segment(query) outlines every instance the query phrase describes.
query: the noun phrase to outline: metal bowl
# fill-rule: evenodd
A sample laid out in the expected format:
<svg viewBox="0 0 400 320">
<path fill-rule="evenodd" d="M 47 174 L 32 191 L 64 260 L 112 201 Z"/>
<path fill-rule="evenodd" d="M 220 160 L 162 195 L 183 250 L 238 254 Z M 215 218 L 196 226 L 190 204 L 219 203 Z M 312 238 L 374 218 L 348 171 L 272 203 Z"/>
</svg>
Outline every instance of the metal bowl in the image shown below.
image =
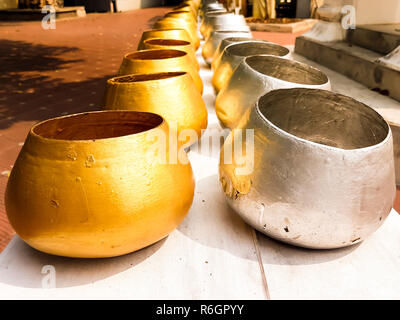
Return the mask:
<svg viewBox="0 0 400 320">
<path fill-rule="evenodd" d="M 240 42 L 246 41 L 250 41 L 252 40 L 257 41 L 257 40 L 252 38 L 234 37 L 230 37 L 222 40 L 216 50 L 212 58 L 211 67 L 212 71 L 216 69 L 220 61 L 220 59 L 225 48 L 230 45 L 233 44 Z"/>
<path fill-rule="evenodd" d="M 217 2 L 213 2 L 203 6 L 200 10 L 200 15 L 204 15 L 206 13 L 213 11 L 223 10 L 227 11 L 226 10 L 222 3 Z"/>
<path fill-rule="evenodd" d="M 153 29 L 159 30 L 170 29 L 185 29 L 189 34 L 191 38 L 191 42 L 193 43 L 196 50 L 199 48 L 200 44 L 200 38 L 198 37 L 197 24 L 192 22 L 189 20 L 187 20 L 180 18 L 165 17 L 160 19 L 154 24 Z"/>
<path fill-rule="evenodd" d="M 191 43 L 193 47 L 194 48 L 195 48 L 194 44 L 192 41 L 192 39 L 189 34 L 185 29 L 163 29 L 159 30 L 151 29 L 153 30 L 148 30 L 143 32 L 140 40 L 138 46 L 137 50 L 141 50 L 145 49 L 145 47 L 144 42 L 149 39 L 173 39 L 187 41 Z"/>
<path fill-rule="evenodd" d="M 194 180 L 192 170 L 185 153 L 182 152 L 183 160 L 176 163 L 162 163 L 158 161 L 164 152 L 165 159 L 177 152 L 171 147 L 161 148 L 158 144 L 161 135 L 167 136 L 171 133 L 167 123 L 161 116 L 152 113 L 131 111 L 95 111 L 49 119 L 33 126 L 15 163 L 9 179 L 5 195 L 5 202 L 8 218 L 17 234 L 33 248 L 50 254 L 78 258 L 102 258 L 122 255 L 141 249 L 165 237 L 176 228 L 189 211 L 194 196 Z"/>
<path fill-rule="evenodd" d="M 148 39 L 144 41 L 143 45 L 143 49 L 170 49 L 182 51 L 186 52 L 189 55 L 191 59 L 193 64 L 196 68 L 198 70 L 200 69 L 193 46 L 192 45 L 189 41 L 170 39 L 157 38 L 153 39 Z"/>
<path fill-rule="evenodd" d="M 149 50 L 142 50 L 129 53 L 125 55 L 118 72 L 118 76 L 133 74 L 147 74 L 165 72 L 176 72 L 183 71 L 189 73 L 194 81 L 199 92 L 203 93 L 203 84 L 195 66 L 194 66 L 190 57 L 186 52 L 178 50 L 154 49 Z"/>
<path fill-rule="evenodd" d="M 210 66 L 214 55 L 221 41 L 226 38 L 231 37 L 241 37 L 248 38 L 252 36 L 251 32 L 247 30 L 243 30 L 237 29 L 239 30 L 221 31 L 213 31 L 204 44 L 202 50 L 202 55 L 206 63 Z"/>
<path fill-rule="evenodd" d="M 328 91 L 300 88 L 275 90 L 261 97 L 241 122 L 241 129 L 254 129 L 254 144 L 242 142 L 245 152 L 246 159 L 253 159 L 253 166 L 238 166 L 236 157 L 232 164 L 225 164 L 224 153 L 236 143 L 240 132 L 235 130 L 228 137 L 221 151 L 220 168 L 220 180 L 230 206 L 248 223 L 261 232 L 283 242 L 307 248 L 326 249 L 349 246 L 364 240 L 381 226 L 391 210 L 396 191 L 395 182 L 392 134 L 389 126 L 381 116 L 371 108 L 351 98 Z"/>
<path fill-rule="evenodd" d="M 329 78 L 321 71 L 306 64 L 282 58 L 264 55 L 246 57 L 234 71 L 226 87 L 221 90 L 216 99 L 216 113 L 222 126 L 230 128 L 235 128 L 244 112 L 255 104 L 259 97 L 272 90 L 278 89 L 300 87 L 330 90 L 331 88 Z"/>
<path fill-rule="evenodd" d="M 232 17 L 228 17 L 230 18 L 223 21 L 214 21 L 210 20 L 206 27 L 204 35 L 204 38 L 207 39 L 213 31 L 219 31 L 240 30 L 245 30 L 250 32 L 250 28 L 247 24 L 245 19 L 244 16 L 240 15 L 233 15 Z"/>
<path fill-rule="evenodd" d="M 229 12 L 225 12 L 221 11 L 223 12 L 211 12 L 205 13 L 203 20 L 200 26 L 200 32 L 203 37 L 205 37 L 206 31 L 209 26 L 210 23 L 215 24 L 219 21 L 225 21 L 230 18 L 228 17 L 233 17 L 235 13 Z"/>
<path fill-rule="evenodd" d="M 250 41 L 245 41 L 228 46 L 224 51 L 221 57 L 220 62 L 213 75 L 212 82 L 215 91 L 218 92 L 226 86 L 234 70 L 246 57 L 254 55 L 272 55 L 287 58 L 291 58 L 290 50 L 284 47 L 267 41 L 252 40 Z"/>
</svg>

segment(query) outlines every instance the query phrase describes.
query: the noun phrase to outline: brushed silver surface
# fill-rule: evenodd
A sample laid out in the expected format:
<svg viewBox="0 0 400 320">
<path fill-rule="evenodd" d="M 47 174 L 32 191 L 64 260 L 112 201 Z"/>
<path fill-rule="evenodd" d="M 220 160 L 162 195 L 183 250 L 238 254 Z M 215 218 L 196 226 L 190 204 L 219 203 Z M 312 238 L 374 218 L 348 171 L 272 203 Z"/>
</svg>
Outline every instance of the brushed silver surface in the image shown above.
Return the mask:
<svg viewBox="0 0 400 320">
<path fill-rule="evenodd" d="M 211 60 L 212 60 L 211 65 L 211 69 L 214 70 L 216 69 L 220 61 L 220 59 L 225 48 L 230 45 L 236 43 L 240 42 L 253 40 L 257 41 L 258 40 L 252 38 L 236 37 L 230 37 L 222 40 L 218 46 Z"/>
<path fill-rule="evenodd" d="M 290 50 L 277 44 L 266 41 L 258 40 L 250 40 L 248 41 L 244 41 L 227 46 L 222 55 L 218 66 L 215 70 L 212 80 L 212 84 L 216 92 L 218 92 L 226 86 L 235 69 L 247 56 L 258 55 L 272 55 L 287 58 L 291 58 Z"/>
<path fill-rule="evenodd" d="M 236 160 L 231 164 L 225 164 L 224 154 L 240 136 L 238 131 L 232 131 L 225 142 L 221 151 L 220 168 L 220 180 L 229 205 L 249 224 L 261 232 L 278 240 L 298 246 L 317 249 L 327 249 L 349 246 L 364 240 L 381 226 L 391 210 L 396 191 L 395 182 L 392 134 L 389 126 L 381 116 L 371 108 L 351 98 L 325 90 L 299 88 L 274 90 L 263 96 L 246 113 L 240 122 L 239 129 L 254 129 L 254 170 L 239 175 L 237 169 L 241 167 Z M 246 153 L 252 152 L 251 145 L 243 140 L 241 144 Z"/>
<path fill-rule="evenodd" d="M 222 126 L 231 128 L 235 128 L 241 117 L 246 110 L 253 106 L 260 96 L 272 90 L 284 88 L 304 87 L 307 88 L 331 90 L 331 85 L 329 79 L 323 72 L 306 64 L 283 58 L 267 55 L 245 57 L 235 70 L 224 88 L 218 94 L 216 101 L 216 112 L 219 120 Z"/>
<path fill-rule="evenodd" d="M 221 41 L 226 38 L 231 37 L 235 37 L 237 38 L 242 37 L 247 38 L 252 37 L 251 31 L 248 26 L 239 26 L 235 28 L 230 30 L 213 31 L 207 39 L 204 44 L 202 50 L 202 55 L 206 63 L 210 66 L 214 55 Z"/>
</svg>

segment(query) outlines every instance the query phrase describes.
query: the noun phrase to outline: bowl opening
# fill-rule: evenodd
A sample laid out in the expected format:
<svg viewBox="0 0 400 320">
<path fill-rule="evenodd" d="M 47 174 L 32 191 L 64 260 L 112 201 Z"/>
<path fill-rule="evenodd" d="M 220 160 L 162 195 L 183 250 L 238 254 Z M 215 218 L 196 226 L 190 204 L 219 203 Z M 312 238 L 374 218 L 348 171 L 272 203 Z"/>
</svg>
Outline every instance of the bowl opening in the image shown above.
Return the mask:
<svg viewBox="0 0 400 320">
<path fill-rule="evenodd" d="M 217 30 L 212 32 L 222 34 L 236 33 L 240 33 L 238 34 L 242 33 L 248 35 L 249 33 L 249 31 L 239 30 Z"/>
<path fill-rule="evenodd" d="M 127 59 L 138 60 L 158 60 L 174 58 L 181 57 L 186 55 L 186 52 L 181 51 L 177 50 L 171 50 L 167 49 L 165 50 L 148 50 L 138 51 L 127 55 L 126 57 Z"/>
<path fill-rule="evenodd" d="M 232 15 L 232 13 L 224 11 L 220 11 L 216 12 L 210 12 L 206 13 L 206 16 L 209 17 L 214 17 L 222 15 L 226 15 L 228 14 Z"/>
<path fill-rule="evenodd" d="M 191 45 L 191 43 L 187 41 L 183 40 L 169 39 L 150 39 L 145 41 L 145 43 L 152 45 L 171 46 L 186 46 Z"/>
<path fill-rule="evenodd" d="M 115 83 L 128 83 L 141 82 L 148 81 L 161 80 L 175 77 L 180 76 L 185 74 L 187 72 L 162 72 L 164 73 L 143 74 L 127 75 L 119 77 L 112 78 L 111 81 Z"/>
<path fill-rule="evenodd" d="M 79 114 L 58 118 L 52 119 L 39 123 L 32 129 L 35 134 L 43 138 L 59 140 L 91 140 L 113 138 L 135 134 L 149 130 L 158 126 L 163 122 L 163 118 L 156 114 L 143 112 L 127 111 L 105 111 L 101 112 L 95 112 Z"/>
<path fill-rule="evenodd" d="M 247 57 L 245 61 L 251 68 L 262 74 L 285 81 L 299 84 L 310 85 L 321 85 L 325 84 L 329 81 L 327 76 L 321 71 L 308 65 L 294 61 L 274 56 L 263 56 L 253 56 Z"/>
<path fill-rule="evenodd" d="M 165 15 L 172 15 L 176 13 L 179 14 L 185 13 L 183 14 L 191 13 L 188 11 L 178 10 L 180 11 L 175 11 L 169 12 Z"/>
<path fill-rule="evenodd" d="M 284 131 L 294 136 L 320 144 L 347 150 L 369 147 L 380 143 L 388 136 L 389 128 L 384 119 L 373 109 L 349 97 L 328 91 L 314 89 L 297 88 L 293 89 L 283 89 L 271 91 L 259 99 L 258 108 L 261 114 L 274 125 Z"/>
<path fill-rule="evenodd" d="M 267 54 L 277 56 L 284 56 L 288 54 L 289 50 L 282 46 L 276 44 L 258 41 L 259 42 L 241 42 L 234 44 L 230 46 L 226 49 L 229 54 L 237 56 L 250 56 L 254 55 Z"/>
<path fill-rule="evenodd" d="M 254 39 L 247 37 L 228 37 L 230 38 L 226 38 L 222 40 L 225 43 L 229 44 L 238 42 L 249 41 L 254 40 Z M 248 33 L 247 31 L 246 33 Z"/>
</svg>

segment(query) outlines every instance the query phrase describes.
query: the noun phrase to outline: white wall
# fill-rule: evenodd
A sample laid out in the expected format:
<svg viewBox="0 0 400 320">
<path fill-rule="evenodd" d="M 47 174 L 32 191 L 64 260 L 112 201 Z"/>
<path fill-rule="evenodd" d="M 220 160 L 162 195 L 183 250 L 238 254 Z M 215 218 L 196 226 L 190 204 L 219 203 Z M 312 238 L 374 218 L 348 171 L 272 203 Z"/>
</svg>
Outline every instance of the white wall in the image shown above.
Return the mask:
<svg viewBox="0 0 400 320">
<path fill-rule="evenodd" d="M 357 25 L 366 24 L 394 23 L 400 23 L 400 0 L 356 0 L 355 6 L 356 10 Z"/>
</svg>

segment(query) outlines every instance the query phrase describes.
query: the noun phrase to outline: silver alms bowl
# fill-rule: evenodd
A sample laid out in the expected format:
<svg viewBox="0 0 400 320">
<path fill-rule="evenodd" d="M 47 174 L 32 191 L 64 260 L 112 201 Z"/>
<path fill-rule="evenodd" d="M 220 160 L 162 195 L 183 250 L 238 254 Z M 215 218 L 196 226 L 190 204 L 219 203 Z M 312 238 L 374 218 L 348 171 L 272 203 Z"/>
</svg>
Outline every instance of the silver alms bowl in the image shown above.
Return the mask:
<svg viewBox="0 0 400 320">
<path fill-rule="evenodd" d="M 202 50 L 202 55 L 206 63 L 210 66 L 214 55 L 221 41 L 226 38 L 231 37 L 235 37 L 237 38 L 242 37 L 246 38 L 253 37 L 248 27 L 244 26 L 245 27 L 229 30 L 213 31 L 207 39 L 204 44 Z"/>
<path fill-rule="evenodd" d="M 222 126 L 230 128 L 235 128 L 244 112 L 255 104 L 259 97 L 274 89 L 278 89 L 300 87 L 330 90 L 331 86 L 328 77 L 321 71 L 306 64 L 278 57 L 265 55 L 246 57 L 233 72 L 225 87 L 218 93 L 215 106 L 217 116 Z"/>
<path fill-rule="evenodd" d="M 222 40 L 216 50 L 212 58 L 211 67 L 212 70 L 215 70 L 218 66 L 220 59 L 225 48 L 230 45 L 236 43 L 245 41 L 249 41 L 253 40 L 257 41 L 257 40 L 252 38 L 234 37 L 230 37 Z"/>
<path fill-rule="evenodd" d="M 233 73 L 234 70 L 246 57 L 254 55 L 270 55 L 288 58 L 292 58 L 289 49 L 279 45 L 267 41 L 255 40 L 250 40 L 233 44 L 226 47 L 222 55 L 218 66 L 215 70 L 212 80 L 212 84 L 216 92 L 218 92 L 225 87 Z"/>
<path fill-rule="evenodd" d="M 261 232 L 278 240 L 306 248 L 325 249 L 344 247 L 357 243 L 365 239 L 380 227 L 391 210 L 396 191 L 395 182 L 392 135 L 389 126 L 381 116 L 371 108 L 351 98 L 325 90 L 296 88 L 275 90 L 261 97 L 253 108 L 249 109 L 240 122 L 239 128 L 254 130 L 254 141 L 238 140 L 242 132 L 234 129 L 228 137 L 221 151 L 220 166 L 220 180 L 229 205 L 249 224 Z M 240 157 L 235 157 L 233 163 L 226 154 L 235 143 L 243 148 L 246 161 L 242 162 Z"/>
</svg>

